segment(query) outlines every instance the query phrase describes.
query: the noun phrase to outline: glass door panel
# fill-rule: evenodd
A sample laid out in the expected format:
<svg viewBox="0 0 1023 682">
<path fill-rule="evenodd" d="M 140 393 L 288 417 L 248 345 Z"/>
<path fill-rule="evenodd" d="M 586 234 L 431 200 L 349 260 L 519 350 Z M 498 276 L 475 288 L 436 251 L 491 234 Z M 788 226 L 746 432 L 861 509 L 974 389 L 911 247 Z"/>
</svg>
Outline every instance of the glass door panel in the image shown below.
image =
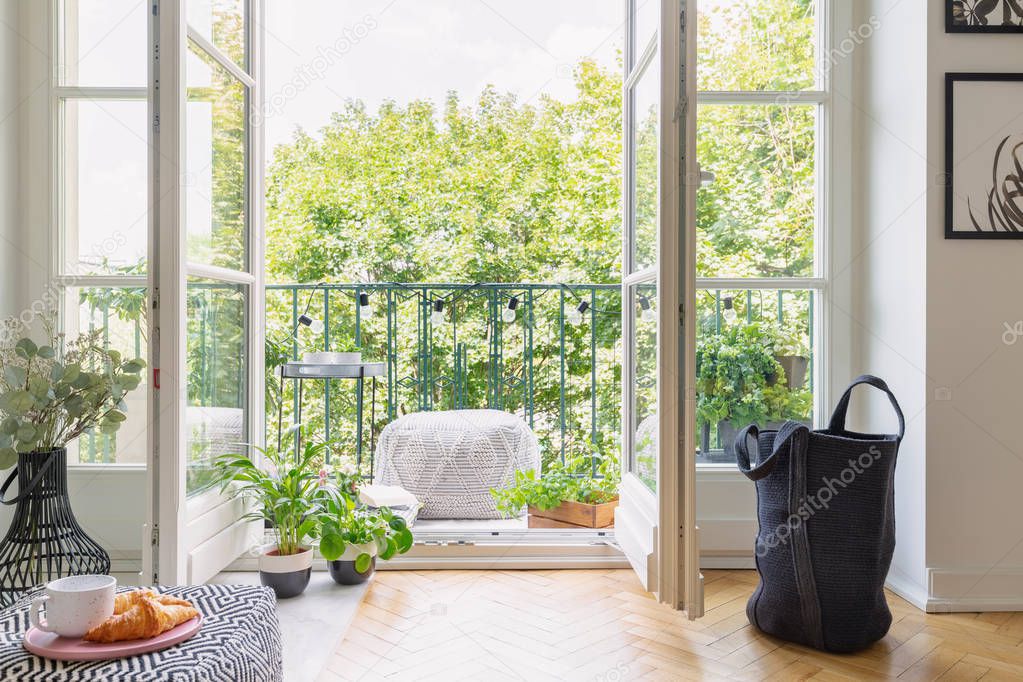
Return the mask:
<svg viewBox="0 0 1023 682">
<path fill-rule="evenodd" d="M 622 316 L 623 340 L 623 469 L 620 503 L 615 516 L 615 537 L 644 587 L 673 608 L 685 608 L 693 618 L 703 614 L 694 519 L 695 446 L 693 436 L 695 403 L 684 398 L 694 390 L 695 340 L 692 302 L 695 290 L 695 183 L 700 174 L 695 163 L 695 107 L 685 103 L 695 101 L 694 78 L 695 50 L 692 41 L 695 0 L 627 1 L 626 41 L 629 60 L 624 86 L 624 181 Z"/>
</svg>

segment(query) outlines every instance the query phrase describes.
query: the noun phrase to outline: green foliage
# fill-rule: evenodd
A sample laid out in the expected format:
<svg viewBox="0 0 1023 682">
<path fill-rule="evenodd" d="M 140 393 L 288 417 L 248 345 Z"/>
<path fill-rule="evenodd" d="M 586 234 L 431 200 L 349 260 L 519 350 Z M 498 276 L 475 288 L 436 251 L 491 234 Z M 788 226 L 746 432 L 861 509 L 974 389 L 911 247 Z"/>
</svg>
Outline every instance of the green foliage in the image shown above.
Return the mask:
<svg viewBox="0 0 1023 682">
<path fill-rule="evenodd" d="M 807 388 L 791 390 L 787 387 L 784 373 L 775 356 L 778 339 L 777 331 L 769 325 L 758 323 L 730 324 L 720 333 L 701 338 L 696 352 L 697 418 L 701 423 L 715 425 L 721 421 L 728 421 L 736 427 L 752 423 L 762 424 L 783 419 L 807 419 L 812 399 Z"/>
<path fill-rule="evenodd" d="M 381 559 L 387 560 L 398 554 L 406 553 L 413 545 L 413 536 L 404 519 L 396 515 L 387 506 L 376 509 L 357 506 L 357 478 L 343 472 L 338 477 L 336 486 L 322 486 L 319 491 L 321 510 L 317 517 L 316 531 L 320 538 L 320 552 L 328 562 L 337 560 L 349 545 L 355 546 L 374 543 Z M 365 552 L 360 552 L 356 559 L 356 569 L 363 572 L 368 568 L 371 556 Z"/>
<path fill-rule="evenodd" d="M 491 494 L 495 500 L 498 511 L 508 517 L 518 516 L 525 507 L 531 506 L 544 510 L 556 507 L 564 501 L 571 501 L 589 504 L 599 504 L 617 499 L 618 495 L 619 473 L 618 459 L 614 458 L 602 458 L 597 465 L 598 477 L 588 473 L 592 464 L 592 458 L 579 458 L 563 465 L 559 462 L 551 463 L 542 477 L 538 477 L 534 470 L 517 471 L 513 485 L 502 489 L 492 489 Z"/>
<path fill-rule="evenodd" d="M 104 348 L 101 330 L 80 335 L 72 342 L 65 342 L 64 335 L 55 333 L 53 312 L 41 317 L 45 342 L 40 346 L 28 336 L 21 336 L 21 324 L 17 318 L 10 318 L 3 323 L 0 346 L 0 470 L 16 464 L 18 453 L 63 447 L 84 433 L 97 429 L 104 434 L 115 434 L 126 419 L 124 396 L 139 386 L 145 362 L 138 358 L 124 359 L 118 351 Z"/>
<path fill-rule="evenodd" d="M 537 104 L 525 104 L 488 86 L 469 107 L 453 92 L 439 110 L 432 102 L 417 100 L 404 105 L 386 101 L 374 114 L 358 101 L 348 101 L 315 138 L 298 131 L 292 143 L 276 147 L 268 173 L 267 206 L 268 271 L 271 281 L 332 281 L 467 282 L 554 281 L 617 282 L 620 256 L 621 76 L 584 60 L 574 70 L 578 99 L 567 104 L 542 95 Z"/>
<path fill-rule="evenodd" d="M 316 514 L 322 509 L 322 497 L 318 494 L 319 480 L 314 463 L 322 459 L 329 446 L 325 443 L 305 442 L 297 457 L 289 450 L 266 449 L 249 446 L 251 450 L 262 453 L 266 467 L 244 454 L 226 455 L 214 461 L 215 479 L 221 484 L 221 494 L 233 486 L 234 492 L 256 503 L 257 509 L 249 513 L 246 517 L 263 519 L 271 523 L 280 555 L 291 555 L 302 551 L 305 538 L 316 533 Z M 293 439 L 287 438 L 283 441 L 290 444 Z"/>
</svg>

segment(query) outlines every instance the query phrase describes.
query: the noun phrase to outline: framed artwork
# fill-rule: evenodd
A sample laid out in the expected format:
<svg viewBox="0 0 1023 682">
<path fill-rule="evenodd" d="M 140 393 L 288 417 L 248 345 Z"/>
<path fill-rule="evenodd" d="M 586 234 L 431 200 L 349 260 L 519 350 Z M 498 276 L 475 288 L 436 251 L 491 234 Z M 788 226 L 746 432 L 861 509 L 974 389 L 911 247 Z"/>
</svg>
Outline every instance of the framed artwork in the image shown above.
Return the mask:
<svg viewBox="0 0 1023 682">
<path fill-rule="evenodd" d="M 946 73 L 945 237 L 967 239 L 1023 239 L 1023 73 Z"/>
<path fill-rule="evenodd" d="M 946 33 L 1023 33 L 1023 0 L 946 0 Z"/>
</svg>

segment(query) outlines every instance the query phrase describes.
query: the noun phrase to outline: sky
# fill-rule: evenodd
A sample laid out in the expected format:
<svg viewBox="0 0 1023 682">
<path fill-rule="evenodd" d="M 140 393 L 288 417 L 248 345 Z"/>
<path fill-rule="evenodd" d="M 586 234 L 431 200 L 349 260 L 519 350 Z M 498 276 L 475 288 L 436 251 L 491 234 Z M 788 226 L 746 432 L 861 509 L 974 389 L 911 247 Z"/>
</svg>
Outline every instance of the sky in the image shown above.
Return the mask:
<svg viewBox="0 0 1023 682">
<path fill-rule="evenodd" d="M 572 66 L 585 56 L 614 69 L 622 46 L 623 0 L 266 0 L 266 58 L 267 82 L 265 118 L 268 149 L 290 139 L 297 126 L 314 135 L 347 98 L 362 99 L 372 111 L 386 98 L 402 103 L 423 98 L 442 104 L 449 90 L 455 90 L 465 99 L 475 98 L 488 83 L 501 91 L 515 93 L 521 101 L 531 101 L 544 92 L 564 100 L 573 99 Z"/>
</svg>

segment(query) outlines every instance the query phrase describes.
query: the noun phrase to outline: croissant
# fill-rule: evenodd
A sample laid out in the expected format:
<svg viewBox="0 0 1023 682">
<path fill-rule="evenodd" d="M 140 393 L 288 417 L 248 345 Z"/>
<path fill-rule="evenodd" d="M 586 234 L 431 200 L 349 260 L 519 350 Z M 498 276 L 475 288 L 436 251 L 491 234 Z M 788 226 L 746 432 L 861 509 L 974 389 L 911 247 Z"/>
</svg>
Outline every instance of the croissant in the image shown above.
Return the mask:
<svg viewBox="0 0 1023 682">
<path fill-rule="evenodd" d="M 150 598 L 166 606 L 170 606 L 174 605 L 181 606 L 192 607 L 191 602 L 166 594 L 158 594 L 150 590 L 144 588 L 126 592 L 118 593 L 115 597 L 115 601 L 113 614 L 118 615 L 123 613 L 138 603 L 144 597 Z"/>
<path fill-rule="evenodd" d="M 120 595 L 121 599 L 115 599 L 115 610 L 118 606 L 127 607 L 120 613 L 115 613 L 103 623 L 87 632 L 82 639 L 88 641 L 106 643 L 121 641 L 152 638 L 198 615 L 198 611 L 187 602 L 188 606 L 177 603 L 165 604 L 160 601 L 160 597 L 167 597 L 169 601 L 180 602 L 186 601 L 164 595 L 156 595 L 147 591 L 141 590 Z"/>
</svg>

